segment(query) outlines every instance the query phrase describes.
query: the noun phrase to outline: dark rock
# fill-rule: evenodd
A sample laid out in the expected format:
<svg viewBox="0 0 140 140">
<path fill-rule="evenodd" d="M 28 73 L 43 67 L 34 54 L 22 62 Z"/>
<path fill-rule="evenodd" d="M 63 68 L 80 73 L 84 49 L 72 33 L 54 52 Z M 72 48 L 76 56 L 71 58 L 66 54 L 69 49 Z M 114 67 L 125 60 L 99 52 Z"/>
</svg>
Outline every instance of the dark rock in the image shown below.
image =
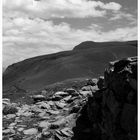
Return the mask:
<svg viewBox="0 0 140 140">
<path fill-rule="evenodd" d="M 136 79 L 134 79 L 130 77 L 128 77 L 128 81 L 131 87 L 136 91 L 137 91 L 137 83 Z"/>
<path fill-rule="evenodd" d="M 136 90 L 137 86 L 137 84 L 136 79 L 130 78 L 132 77 L 136 77 L 135 74 L 137 73 L 137 69 L 132 68 L 133 66 L 134 68 L 133 60 L 131 60 L 131 58 L 127 60 L 118 61 L 113 64 L 107 69 L 106 69 L 105 73 L 104 77 L 105 75 L 105 85 L 114 92 L 115 96 L 116 97 L 118 101 L 123 102 L 125 102 L 123 101 L 127 99 L 126 98 L 128 94 L 132 89 Z M 120 66 L 122 68 L 117 68 Z M 137 63 L 134 64 L 137 65 Z M 135 59 L 134 61 L 136 61 Z M 136 65 L 135 67 L 137 67 Z M 133 69 L 133 71 L 131 70 Z M 135 73 L 134 71 L 135 69 Z"/>
<path fill-rule="evenodd" d="M 64 91 L 68 93 L 69 93 L 69 94 L 74 96 L 79 95 L 77 91 L 76 90 L 72 88 L 69 88 Z"/>
<path fill-rule="evenodd" d="M 17 107 L 13 106 L 15 105 L 10 104 L 8 105 L 6 105 L 3 109 L 3 114 L 5 115 L 10 114 L 14 114 L 18 111 Z"/>
<path fill-rule="evenodd" d="M 115 63 L 114 64 L 114 71 L 117 72 L 122 71 L 124 68 L 125 67 L 131 62 L 127 59 L 124 59 L 119 61 Z"/>
<path fill-rule="evenodd" d="M 133 58 L 124 59 L 119 61 L 111 62 L 109 68 L 106 69 L 104 75 L 105 79 L 101 78 L 102 79 L 98 81 L 97 85 L 100 90 L 93 92 L 93 97 L 89 97 L 88 99 L 87 106 L 87 112 L 89 120 L 92 125 L 92 130 L 91 128 L 92 134 L 92 139 L 98 140 L 99 139 L 106 140 L 110 139 L 111 140 L 132 140 L 130 139 L 136 140 L 137 138 L 137 77 L 137 60 L 134 56 Z"/>
<path fill-rule="evenodd" d="M 58 129 L 59 127 L 59 125 L 55 124 L 51 124 L 50 127 L 50 129 Z"/>
<path fill-rule="evenodd" d="M 104 77 L 102 76 L 100 76 L 97 83 L 99 89 L 102 89 L 104 86 Z"/>
<path fill-rule="evenodd" d="M 88 80 L 86 85 L 95 86 L 96 85 L 98 80 L 96 79 L 90 79 Z"/>
<path fill-rule="evenodd" d="M 77 105 L 75 106 L 71 109 L 70 113 L 77 113 L 80 109 L 81 107 Z"/>
<path fill-rule="evenodd" d="M 125 104 L 123 108 L 121 119 L 121 125 L 124 130 L 131 133 L 136 132 L 136 118 L 137 120 L 136 115 L 136 109 L 135 105 L 129 104 Z"/>
<path fill-rule="evenodd" d="M 128 94 L 127 99 L 128 103 L 129 103 L 133 104 L 135 102 L 135 98 L 136 92 L 135 93 L 132 89 Z"/>
<path fill-rule="evenodd" d="M 59 96 L 54 96 L 52 97 L 52 101 L 59 101 L 63 98 L 62 97 L 58 95 Z"/>
</svg>

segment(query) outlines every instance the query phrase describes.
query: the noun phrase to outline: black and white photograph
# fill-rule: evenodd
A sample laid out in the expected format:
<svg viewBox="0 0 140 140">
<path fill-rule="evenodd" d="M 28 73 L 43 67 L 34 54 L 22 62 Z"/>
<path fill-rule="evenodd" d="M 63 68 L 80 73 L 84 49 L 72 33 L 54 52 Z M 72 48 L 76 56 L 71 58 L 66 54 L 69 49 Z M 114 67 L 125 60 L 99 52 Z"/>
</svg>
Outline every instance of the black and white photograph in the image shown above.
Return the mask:
<svg viewBox="0 0 140 140">
<path fill-rule="evenodd" d="M 2 110 L 2 140 L 138 140 L 138 0 L 2 0 L 2 77 L 2 97 L 1 101 L 2 105 L 1 112 Z"/>
</svg>

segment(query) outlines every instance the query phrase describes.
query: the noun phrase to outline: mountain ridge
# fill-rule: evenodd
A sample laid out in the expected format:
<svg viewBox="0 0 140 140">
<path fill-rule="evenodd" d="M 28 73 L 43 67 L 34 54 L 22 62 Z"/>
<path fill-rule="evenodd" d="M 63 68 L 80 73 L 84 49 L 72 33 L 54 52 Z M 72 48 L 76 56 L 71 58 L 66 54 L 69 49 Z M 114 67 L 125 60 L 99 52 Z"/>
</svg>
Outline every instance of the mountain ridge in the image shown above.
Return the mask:
<svg viewBox="0 0 140 140">
<path fill-rule="evenodd" d="M 85 77 L 86 78 L 93 77 L 97 77 L 103 73 L 106 64 L 110 61 L 127 57 L 136 56 L 137 54 L 137 41 L 115 42 L 93 42 L 91 41 L 87 43 L 87 41 L 79 44 L 79 45 L 75 46 L 73 50 L 60 52 L 48 55 L 44 55 L 31 58 L 22 61 L 11 65 L 7 68 L 3 75 L 3 83 L 4 91 L 10 88 L 14 85 L 22 87 L 24 89 L 30 90 L 43 88 L 46 85 L 52 84 L 58 82 L 68 79 Z M 84 45 L 84 49 L 78 49 L 81 48 L 79 47 L 83 48 Z"/>
</svg>

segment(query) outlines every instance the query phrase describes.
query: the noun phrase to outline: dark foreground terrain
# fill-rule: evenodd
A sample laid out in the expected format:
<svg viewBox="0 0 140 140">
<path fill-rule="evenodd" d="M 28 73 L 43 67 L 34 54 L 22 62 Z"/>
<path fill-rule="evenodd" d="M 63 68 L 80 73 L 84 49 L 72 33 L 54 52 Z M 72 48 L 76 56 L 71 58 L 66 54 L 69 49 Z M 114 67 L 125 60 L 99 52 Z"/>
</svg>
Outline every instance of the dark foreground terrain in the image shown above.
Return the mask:
<svg viewBox="0 0 140 140">
<path fill-rule="evenodd" d="M 11 99 L 14 95 L 17 98 L 21 96 L 22 94 L 26 94 L 26 92 L 32 92 L 37 90 L 41 90 L 45 87 L 52 84 L 61 82 L 65 83 L 65 80 L 70 81 L 75 80 L 73 81 L 77 81 L 76 79 L 83 81 L 83 79 L 90 78 L 98 77 L 103 74 L 104 70 L 107 65 L 109 61 L 113 61 L 117 59 L 121 59 L 127 57 L 136 56 L 137 54 L 137 41 L 119 42 L 102 42 L 100 43 L 96 42 L 88 41 L 82 43 L 75 47 L 74 48 L 73 50 L 47 55 L 31 58 L 12 65 L 7 68 L 3 75 L 3 88 L 4 94 L 3 92 L 4 97 L 10 96 Z"/>
<path fill-rule="evenodd" d="M 11 103 L 9 99 L 3 99 L 3 140 L 137 140 L 137 57 L 130 57 L 132 58 L 124 59 L 119 61 L 111 62 L 104 72 L 104 78 L 103 76 L 96 79 L 90 79 L 81 87 L 77 84 L 78 85 L 72 88 L 67 88 L 62 82 L 63 88 L 61 89 L 59 84 L 56 90 L 51 89 L 52 94 L 48 96 L 48 92 L 49 88 L 47 90 L 43 90 L 37 95 L 32 95 L 31 100 L 32 103 L 30 105 L 18 103 Z M 56 92 L 57 89 L 61 90 L 58 92 Z"/>
</svg>

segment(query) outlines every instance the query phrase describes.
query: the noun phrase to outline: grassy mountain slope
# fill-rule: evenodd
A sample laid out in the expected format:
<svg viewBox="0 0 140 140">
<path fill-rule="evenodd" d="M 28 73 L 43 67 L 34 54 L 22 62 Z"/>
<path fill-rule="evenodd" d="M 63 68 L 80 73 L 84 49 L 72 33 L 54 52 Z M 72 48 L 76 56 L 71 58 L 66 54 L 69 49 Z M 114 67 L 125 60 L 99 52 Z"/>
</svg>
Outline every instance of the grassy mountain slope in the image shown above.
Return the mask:
<svg viewBox="0 0 140 140">
<path fill-rule="evenodd" d="M 17 86 L 30 91 L 40 89 L 47 85 L 53 84 L 54 83 L 63 81 L 68 79 L 77 78 L 83 78 L 98 77 L 99 75 L 103 75 L 104 69 L 108 62 L 114 60 L 137 55 L 137 41 L 119 42 L 103 42 L 99 43 L 99 42 L 86 41 L 76 46 L 73 50 L 69 51 L 66 51 L 53 54 L 40 56 L 28 59 L 25 60 L 14 64 L 9 66 L 6 70 L 3 75 L 3 87 L 4 91 L 10 90 L 13 86 Z"/>
</svg>

